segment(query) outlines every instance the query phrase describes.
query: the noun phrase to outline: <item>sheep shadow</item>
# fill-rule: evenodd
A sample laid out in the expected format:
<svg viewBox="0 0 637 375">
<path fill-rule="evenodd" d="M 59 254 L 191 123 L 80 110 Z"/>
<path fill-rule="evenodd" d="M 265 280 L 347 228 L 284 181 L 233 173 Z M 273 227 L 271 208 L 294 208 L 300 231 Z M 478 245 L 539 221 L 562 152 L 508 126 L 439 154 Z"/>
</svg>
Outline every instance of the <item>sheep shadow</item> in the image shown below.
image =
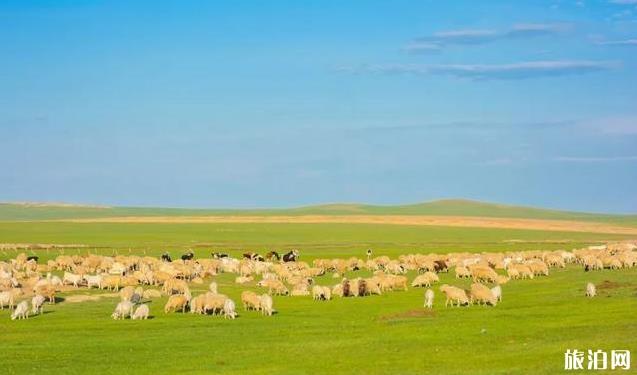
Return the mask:
<svg viewBox="0 0 637 375">
<path fill-rule="evenodd" d="M 60 296 L 56 296 L 55 295 L 53 304 L 55 304 L 63 302 L 67 299 L 65 298 Z"/>
</svg>

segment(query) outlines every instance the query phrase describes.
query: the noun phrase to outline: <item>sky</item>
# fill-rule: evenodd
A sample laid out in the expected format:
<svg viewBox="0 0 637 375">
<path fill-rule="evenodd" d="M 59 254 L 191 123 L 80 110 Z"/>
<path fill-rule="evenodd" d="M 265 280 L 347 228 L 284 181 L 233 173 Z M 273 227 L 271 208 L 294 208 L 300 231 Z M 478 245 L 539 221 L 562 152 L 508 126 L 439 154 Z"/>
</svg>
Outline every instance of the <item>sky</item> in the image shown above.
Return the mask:
<svg viewBox="0 0 637 375">
<path fill-rule="evenodd" d="M 52 1 L 2 0 L 0 10 L 0 201 L 44 201 L 136 206 L 199 207 L 285 207 L 328 202 L 409 203 L 446 198 L 460 198 L 583 211 L 637 213 L 637 0 L 421 1 L 328 0 L 320 1 L 116 1 Z"/>
</svg>

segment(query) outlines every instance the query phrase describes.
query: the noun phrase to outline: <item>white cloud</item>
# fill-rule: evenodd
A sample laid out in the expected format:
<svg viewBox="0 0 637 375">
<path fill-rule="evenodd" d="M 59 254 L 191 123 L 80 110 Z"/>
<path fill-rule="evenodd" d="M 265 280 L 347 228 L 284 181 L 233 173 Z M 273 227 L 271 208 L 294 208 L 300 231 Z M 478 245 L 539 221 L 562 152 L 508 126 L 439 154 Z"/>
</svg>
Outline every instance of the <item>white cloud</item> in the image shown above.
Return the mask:
<svg viewBox="0 0 637 375">
<path fill-rule="evenodd" d="M 472 64 L 392 64 L 366 65 L 345 70 L 356 72 L 365 72 L 395 74 L 440 75 L 448 75 L 479 80 L 494 79 L 517 79 L 552 76 L 570 75 L 609 70 L 618 67 L 618 63 L 609 61 L 563 60 L 556 60 L 552 61 L 536 61 L 507 64 L 494 64 L 490 65 Z"/>
<path fill-rule="evenodd" d="M 442 31 L 436 32 L 429 36 L 417 38 L 415 42 L 426 42 L 440 47 L 448 45 L 460 45 L 481 44 L 503 39 L 509 39 L 551 35 L 562 33 L 572 28 L 572 25 L 563 23 L 519 23 L 512 26 L 507 30 L 501 31 L 486 29 L 465 29 Z"/>
<path fill-rule="evenodd" d="M 637 39 L 628 39 L 626 40 L 603 41 L 598 41 L 594 43 L 598 45 L 621 46 L 637 46 Z"/>
<path fill-rule="evenodd" d="M 601 133 L 611 135 L 637 135 L 637 116 L 619 116 L 604 118 L 594 119 L 580 123 L 582 127 L 594 130 Z"/>
<path fill-rule="evenodd" d="M 622 156 L 600 157 L 580 157 L 564 156 L 555 157 L 553 160 L 563 162 L 589 163 L 619 162 L 626 161 L 637 161 L 637 156 Z"/>
</svg>

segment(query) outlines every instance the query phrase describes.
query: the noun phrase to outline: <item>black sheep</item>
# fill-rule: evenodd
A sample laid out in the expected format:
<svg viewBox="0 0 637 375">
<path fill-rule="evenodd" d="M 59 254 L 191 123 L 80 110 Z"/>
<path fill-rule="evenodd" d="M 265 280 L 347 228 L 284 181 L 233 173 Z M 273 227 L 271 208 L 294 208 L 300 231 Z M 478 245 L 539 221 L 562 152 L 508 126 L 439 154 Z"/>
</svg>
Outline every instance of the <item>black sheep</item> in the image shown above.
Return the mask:
<svg viewBox="0 0 637 375">
<path fill-rule="evenodd" d="M 275 260 L 279 261 L 281 258 L 279 254 L 275 251 L 269 251 L 271 252 L 267 253 L 265 258 L 271 261 L 271 260 Z"/>
</svg>

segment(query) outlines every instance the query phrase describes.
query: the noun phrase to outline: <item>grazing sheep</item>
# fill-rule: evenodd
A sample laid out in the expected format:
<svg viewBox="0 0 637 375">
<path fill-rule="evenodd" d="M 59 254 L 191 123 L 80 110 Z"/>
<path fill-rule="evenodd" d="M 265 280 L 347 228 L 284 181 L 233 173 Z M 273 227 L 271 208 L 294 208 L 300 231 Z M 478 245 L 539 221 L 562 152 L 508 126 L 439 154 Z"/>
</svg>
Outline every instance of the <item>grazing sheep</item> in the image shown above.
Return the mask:
<svg viewBox="0 0 637 375">
<path fill-rule="evenodd" d="M 43 310 L 43 305 L 45 301 L 45 297 L 41 295 L 36 295 L 32 298 L 31 302 L 32 308 L 32 314 L 42 314 Z"/>
<path fill-rule="evenodd" d="M 528 266 L 535 276 L 548 276 L 549 274 L 549 270 L 547 265 L 543 262 L 539 260 L 534 260 L 536 261 L 530 262 L 527 264 Z"/>
<path fill-rule="evenodd" d="M 512 279 L 517 279 L 520 277 L 520 273 L 517 268 L 512 267 L 508 267 L 506 270 L 508 277 Z"/>
<path fill-rule="evenodd" d="M 148 289 L 143 291 L 142 297 L 145 299 L 160 298 L 161 296 L 161 292 L 157 290 L 152 289 Z"/>
<path fill-rule="evenodd" d="M 445 308 L 447 307 L 450 301 L 452 306 L 454 305 L 454 302 L 456 302 L 457 306 L 469 304 L 469 299 L 466 294 L 464 290 L 456 287 L 447 285 L 448 284 L 443 284 L 440 289 L 446 296 Z"/>
<path fill-rule="evenodd" d="M 356 278 L 349 281 L 349 296 L 358 297 L 360 289 L 359 286 L 361 278 Z"/>
<path fill-rule="evenodd" d="M 471 273 L 469 269 L 463 266 L 456 266 L 455 269 L 456 278 L 469 278 L 471 277 Z"/>
<path fill-rule="evenodd" d="M 289 292 L 286 286 L 279 280 L 268 279 L 266 280 L 262 280 L 257 284 L 258 286 L 268 288 L 268 293 L 276 295 L 288 295 Z"/>
<path fill-rule="evenodd" d="M 220 314 L 223 312 L 223 308 L 228 297 L 222 294 L 214 294 L 210 292 L 205 294 L 204 313 L 207 313 L 208 311 L 212 311 L 213 315 Z"/>
<path fill-rule="evenodd" d="M 471 270 L 474 283 L 477 282 L 496 282 L 498 274 L 491 268 L 487 266 L 488 267 L 478 266 L 480 267 L 475 267 Z"/>
<path fill-rule="evenodd" d="M 431 289 L 427 289 L 425 293 L 425 298 L 424 307 L 432 310 L 434 297 L 434 293 Z"/>
<path fill-rule="evenodd" d="M 137 319 L 141 320 L 145 320 L 148 318 L 149 314 L 149 309 L 148 305 L 144 304 L 143 304 L 138 307 L 137 308 L 131 318 L 133 320 L 137 320 Z"/>
<path fill-rule="evenodd" d="M 226 299 L 223 306 L 224 318 L 226 319 L 230 318 L 231 319 L 235 319 L 237 314 L 235 310 L 236 308 L 235 302 L 230 299 Z"/>
<path fill-rule="evenodd" d="M 304 283 L 294 284 L 292 291 L 290 293 L 291 296 L 306 296 L 310 294 L 310 292 L 308 289 L 308 284 Z"/>
<path fill-rule="evenodd" d="M 370 295 L 373 294 L 378 295 L 382 295 L 382 293 L 381 282 L 379 278 L 374 276 L 366 279 L 364 279 L 366 287 L 366 294 Z"/>
<path fill-rule="evenodd" d="M 95 286 L 99 289 L 102 289 L 102 276 L 100 275 L 86 275 L 85 274 L 84 279 L 86 282 L 89 289 Z"/>
<path fill-rule="evenodd" d="M 180 309 L 184 313 L 188 304 L 192 298 L 189 291 L 184 294 L 179 294 L 171 295 L 165 305 L 164 309 L 165 313 L 174 312 Z"/>
<path fill-rule="evenodd" d="M 478 304 L 489 304 L 493 306 L 497 305 L 497 299 L 489 288 L 482 284 L 478 283 L 472 283 L 470 291 L 471 299 L 472 304 L 475 300 Z"/>
<path fill-rule="evenodd" d="M 15 304 L 14 299 L 14 294 L 10 291 L 6 291 L 4 292 L 0 292 L 0 310 L 4 310 L 4 306 L 6 305 L 11 309 L 13 308 Z"/>
<path fill-rule="evenodd" d="M 332 289 L 332 294 L 341 297 L 343 297 L 343 285 L 341 282 L 340 284 L 336 284 Z"/>
<path fill-rule="evenodd" d="M 590 270 L 602 270 L 603 268 L 603 262 L 599 259 L 594 256 L 587 256 L 583 258 L 583 260 L 584 268 L 587 273 Z"/>
<path fill-rule="evenodd" d="M 188 286 L 185 280 L 172 278 L 165 281 L 162 290 L 165 294 L 169 295 L 176 294 L 183 294 L 187 289 L 188 291 Z"/>
<path fill-rule="evenodd" d="M 411 285 L 413 287 L 422 287 L 424 286 L 429 287 L 434 283 L 439 281 L 439 277 L 435 273 L 428 271 L 421 275 L 418 275 L 413 281 Z"/>
<path fill-rule="evenodd" d="M 331 291 L 330 287 L 326 286 L 323 286 L 323 296 L 324 300 L 328 301 L 331 300 Z"/>
<path fill-rule="evenodd" d="M 493 294 L 498 302 L 502 301 L 502 290 L 500 285 L 496 285 L 495 287 L 491 288 L 491 290 L 492 294 Z"/>
<path fill-rule="evenodd" d="M 121 319 L 125 319 L 128 317 L 130 317 L 133 311 L 133 305 L 131 302 L 127 301 L 123 301 L 119 303 L 118 304 L 115 309 L 111 316 L 112 316 L 112 318 L 116 320 Z"/>
<path fill-rule="evenodd" d="M 28 319 L 29 311 L 29 306 L 27 301 L 23 301 L 17 304 L 15 309 L 11 315 L 11 320 L 20 319 Z"/>
<path fill-rule="evenodd" d="M 274 310 L 273 309 L 273 301 L 271 296 L 267 294 L 264 294 L 260 296 L 260 298 L 261 310 L 263 315 L 272 316 Z"/>
<path fill-rule="evenodd" d="M 69 284 L 73 285 L 77 288 L 82 281 L 83 279 L 84 278 L 80 275 L 75 274 L 68 272 L 64 272 L 62 283 L 64 285 Z"/>
<path fill-rule="evenodd" d="M 206 297 L 205 294 L 201 294 L 192 298 L 190 302 L 190 312 L 193 314 L 197 313 L 200 314 L 204 314 L 205 312 L 205 301 Z"/>
<path fill-rule="evenodd" d="M 341 286 L 342 284 L 340 296 L 345 297 L 349 296 L 350 294 L 350 281 L 345 278 L 342 281 Z"/>
<path fill-rule="evenodd" d="M 324 288 L 323 286 L 318 285 L 314 285 L 312 289 L 312 293 L 314 301 L 315 300 L 327 300 L 325 294 L 326 289 L 331 294 L 329 287 Z"/>
<path fill-rule="evenodd" d="M 48 284 L 44 285 L 42 285 L 36 288 L 35 293 L 43 296 L 47 298 L 48 299 L 50 304 L 54 304 L 55 302 L 55 295 L 57 291 L 56 290 L 55 286 Z"/>
<path fill-rule="evenodd" d="M 241 294 L 241 300 L 245 311 L 246 310 L 257 310 L 257 311 L 261 310 L 261 301 L 258 295 L 255 293 L 251 291 L 243 291 Z"/>
<path fill-rule="evenodd" d="M 596 288 L 594 284 L 589 282 L 586 286 L 586 296 L 591 298 L 596 296 Z"/>
</svg>

